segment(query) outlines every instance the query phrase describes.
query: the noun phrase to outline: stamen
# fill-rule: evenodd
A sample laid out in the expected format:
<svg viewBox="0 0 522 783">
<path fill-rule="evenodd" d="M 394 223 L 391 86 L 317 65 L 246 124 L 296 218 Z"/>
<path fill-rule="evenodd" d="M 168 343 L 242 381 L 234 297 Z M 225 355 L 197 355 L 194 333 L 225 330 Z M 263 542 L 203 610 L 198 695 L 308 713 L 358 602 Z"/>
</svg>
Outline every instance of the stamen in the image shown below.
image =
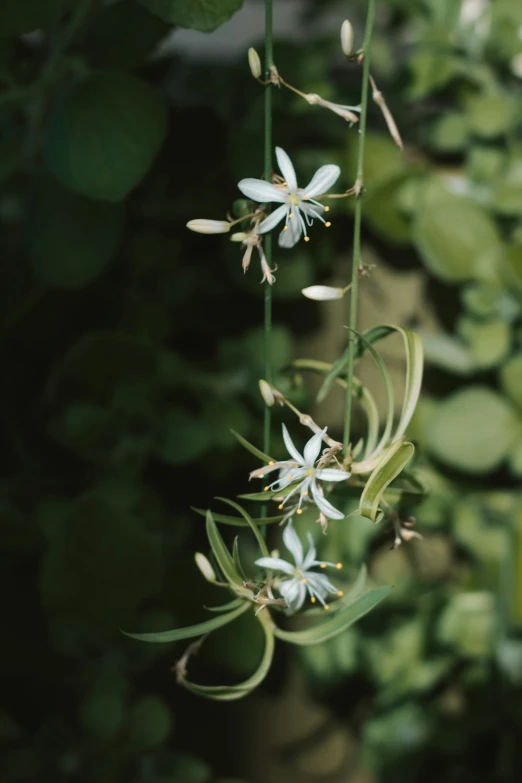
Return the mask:
<svg viewBox="0 0 522 783">
<path fill-rule="evenodd" d="M 303 491 L 303 496 L 308 496 L 309 493 L 308 490 Z"/>
<path fill-rule="evenodd" d="M 307 579 L 305 578 L 304 577 L 301 581 L 301 582 L 303 585 L 307 583 Z"/>
<path fill-rule="evenodd" d="M 290 480 L 292 479 L 292 474 L 288 474 L 287 479 Z"/>
<path fill-rule="evenodd" d="M 343 597 L 344 596 L 344 592 L 341 590 L 340 589 L 337 593 L 338 598 L 339 597 Z"/>
<path fill-rule="evenodd" d="M 311 603 L 314 604 L 316 603 L 316 599 L 315 596 L 311 596 Z"/>
<path fill-rule="evenodd" d="M 302 198 L 302 200 L 307 201 L 309 200 L 309 197 L 305 195 L 303 195 Z"/>
<path fill-rule="evenodd" d="M 288 225 L 285 225 L 283 230 L 286 230 L 284 231 L 288 230 L 289 226 L 288 228 Z"/>
<path fill-rule="evenodd" d="M 325 227 L 327 227 L 327 228 L 331 226 L 331 222 L 329 221 L 327 222 L 325 222 Z"/>
<path fill-rule="evenodd" d="M 272 460 L 271 459 L 268 463 L 269 466 L 273 466 L 275 463 L 276 462 Z"/>
<path fill-rule="evenodd" d="M 343 568 L 343 564 L 339 562 L 336 564 L 336 568 L 339 570 Z"/>
<path fill-rule="evenodd" d="M 327 567 L 327 564 L 325 563 L 321 563 L 320 565 L 320 569 L 321 568 L 323 569 Z"/>
<path fill-rule="evenodd" d="M 298 508 L 296 511 L 296 515 L 297 514 L 299 515 L 303 513 L 302 509 Z"/>
<path fill-rule="evenodd" d="M 288 217 L 290 218 L 290 219 L 294 217 L 294 213 L 290 213 Z"/>
<path fill-rule="evenodd" d="M 270 488 L 270 486 L 268 485 L 264 487 L 264 491 L 268 491 Z"/>
<path fill-rule="evenodd" d="M 329 609 L 329 605 L 325 604 L 324 606 L 324 610 L 328 611 Z"/>
<path fill-rule="evenodd" d="M 282 510 L 284 506 L 282 505 L 284 504 L 280 504 L 278 507 L 279 510 Z"/>
<path fill-rule="evenodd" d="M 325 212 L 329 212 L 330 210 L 330 206 L 326 205 L 325 207 L 324 205 L 324 210 Z"/>
<path fill-rule="evenodd" d="M 304 239 L 305 242 L 309 242 L 310 240 L 311 239 L 307 236 L 305 236 Z"/>
</svg>

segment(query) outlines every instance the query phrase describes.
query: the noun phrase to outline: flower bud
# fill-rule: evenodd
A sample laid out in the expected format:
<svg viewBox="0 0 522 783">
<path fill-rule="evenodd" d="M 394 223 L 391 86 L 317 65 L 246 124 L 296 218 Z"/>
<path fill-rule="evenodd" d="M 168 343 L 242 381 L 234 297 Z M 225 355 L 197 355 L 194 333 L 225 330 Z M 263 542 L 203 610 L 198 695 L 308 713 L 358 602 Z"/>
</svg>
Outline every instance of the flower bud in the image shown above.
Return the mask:
<svg viewBox="0 0 522 783">
<path fill-rule="evenodd" d="M 304 296 L 310 299 L 318 301 L 326 301 L 340 299 L 344 296 L 345 289 L 341 288 L 319 285 L 315 285 L 302 289 L 302 292 Z"/>
<path fill-rule="evenodd" d="M 195 219 L 189 221 L 186 225 L 186 227 L 195 232 L 205 234 L 212 234 L 227 233 L 230 229 L 231 224 L 227 221 L 222 221 L 206 219 Z"/>
<path fill-rule="evenodd" d="M 233 234 L 232 234 L 230 238 L 231 241 L 236 242 L 242 242 L 249 238 L 249 234 L 245 232 L 237 232 Z"/>
<path fill-rule="evenodd" d="M 341 27 L 341 44 L 342 50 L 345 56 L 350 56 L 352 51 L 353 45 L 353 41 L 354 37 L 353 28 L 349 20 L 344 20 L 344 21 Z"/>
<path fill-rule="evenodd" d="M 262 379 L 259 382 L 259 389 L 264 401 L 267 406 L 271 407 L 275 404 L 275 400 L 273 392 L 271 387 L 269 383 Z"/>
<path fill-rule="evenodd" d="M 213 568 L 208 559 L 204 554 L 197 552 L 195 555 L 195 562 L 203 576 L 207 581 L 211 582 L 215 582 L 217 578 Z"/>
<path fill-rule="evenodd" d="M 255 79 L 259 79 L 262 73 L 262 69 L 260 57 L 255 49 L 251 47 L 248 51 L 248 60 L 250 68 L 252 74 Z"/>
</svg>

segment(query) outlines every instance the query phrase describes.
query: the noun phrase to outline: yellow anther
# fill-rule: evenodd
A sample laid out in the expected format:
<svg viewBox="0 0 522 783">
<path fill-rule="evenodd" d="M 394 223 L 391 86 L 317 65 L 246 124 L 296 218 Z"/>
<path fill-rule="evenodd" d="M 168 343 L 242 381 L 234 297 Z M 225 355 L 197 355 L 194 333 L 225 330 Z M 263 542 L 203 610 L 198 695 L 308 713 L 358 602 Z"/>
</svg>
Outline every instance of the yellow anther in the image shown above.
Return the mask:
<svg viewBox="0 0 522 783">
<path fill-rule="evenodd" d="M 290 213 L 289 216 L 290 219 L 294 217 L 294 213 Z"/>
<path fill-rule="evenodd" d="M 301 581 L 301 582 L 303 585 L 307 583 L 307 579 L 305 578 L 304 577 Z"/>
<path fill-rule="evenodd" d="M 285 225 L 283 230 L 286 230 L 284 231 L 288 230 L 288 225 Z"/>
<path fill-rule="evenodd" d="M 336 564 L 336 568 L 339 570 L 343 568 L 343 564 L 339 562 Z"/>
<path fill-rule="evenodd" d="M 329 605 L 325 604 L 324 606 L 324 610 L 327 611 L 329 610 Z"/>
<path fill-rule="evenodd" d="M 316 603 L 316 599 L 315 596 L 312 596 L 311 599 L 311 603 L 314 604 Z"/>
<path fill-rule="evenodd" d="M 282 510 L 283 508 L 283 504 L 280 504 L 278 507 L 279 510 Z"/>
<path fill-rule="evenodd" d="M 329 221 L 325 223 L 325 227 L 327 227 L 327 228 L 331 226 L 331 222 Z"/>
<path fill-rule="evenodd" d="M 303 513 L 302 509 L 298 509 L 297 508 L 296 513 L 299 515 Z"/>
<path fill-rule="evenodd" d="M 272 460 L 271 459 L 268 463 L 269 466 L 273 466 L 275 463 L 276 462 Z"/>
<path fill-rule="evenodd" d="M 308 490 L 303 491 L 303 496 L 308 496 L 309 493 Z"/>
<path fill-rule="evenodd" d="M 324 568 L 323 569 L 327 567 L 328 566 L 324 563 L 321 563 L 320 566 L 320 568 Z"/>
<path fill-rule="evenodd" d="M 288 480 L 291 480 L 292 478 L 292 474 L 289 474 L 287 477 Z"/>
<path fill-rule="evenodd" d="M 324 209 L 325 212 L 329 212 L 330 211 L 330 207 L 329 206 L 325 206 Z"/>
<path fill-rule="evenodd" d="M 307 236 L 305 236 L 304 239 L 305 242 L 309 242 L 310 240 L 311 239 Z"/>
<path fill-rule="evenodd" d="M 302 200 L 306 201 L 309 200 L 309 197 L 305 195 L 302 198 Z"/>
<path fill-rule="evenodd" d="M 340 589 L 337 593 L 338 598 L 339 597 L 343 597 L 344 596 L 344 592 L 341 590 Z"/>
<path fill-rule="evenodd" d="M 270 488 L 269 486 L 265 486 L 264 489 L 264 491 L 268 491 Z"/>
</svg>

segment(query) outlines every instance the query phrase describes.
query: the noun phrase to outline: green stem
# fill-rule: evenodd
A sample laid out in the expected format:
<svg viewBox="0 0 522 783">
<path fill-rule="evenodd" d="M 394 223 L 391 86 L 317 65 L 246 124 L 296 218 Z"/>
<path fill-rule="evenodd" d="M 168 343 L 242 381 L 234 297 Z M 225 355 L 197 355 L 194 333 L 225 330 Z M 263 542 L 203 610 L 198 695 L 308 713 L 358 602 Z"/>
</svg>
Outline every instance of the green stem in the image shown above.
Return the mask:
<svg viewBox="0 0 522 783">
<path fill-rule="evenodd" d="M 349 323 L 350 327 L 346 401 L 345 410 L 344 447 L 346 455 L 350 444 L 353 375 L 354 371 L 355 355 L 355 330 L 357 326 L 357 310 L 361 237 L 362 210 L 364 186 L 364 155 L 367 109 L 368 103 L 371 45 L 375 12 L 375 0 L 368 0 L 368 7 L 363 46 L 363 67 L 361 101 L 358 144 L 356 182 L 356 199 L 354 221 L 353 250 Z"/>
<path fill-rule="evenodd" d="M 272 383 L 271 362 L 272 295 L 270 283 L 265 282 L 264 293 L 264 378 L 268 383 Z M 264 149 L 264 176 L 267 181 L 271 181 L 272 171 L 272 86 L 269 82 L 265 89 Z M 265 0 L 265 81 L 270 79 L 270 70 L 273 64 L 272 31 L 272 0 Z M 263 449 L 265 453 L 270 454 L 271 409 L 265 405 L 264 412 L 264 428 Z M 272 238 L 269 233 L 264 239 L 264 251 L 269 267 L 272 263 Z"/>
</svg>

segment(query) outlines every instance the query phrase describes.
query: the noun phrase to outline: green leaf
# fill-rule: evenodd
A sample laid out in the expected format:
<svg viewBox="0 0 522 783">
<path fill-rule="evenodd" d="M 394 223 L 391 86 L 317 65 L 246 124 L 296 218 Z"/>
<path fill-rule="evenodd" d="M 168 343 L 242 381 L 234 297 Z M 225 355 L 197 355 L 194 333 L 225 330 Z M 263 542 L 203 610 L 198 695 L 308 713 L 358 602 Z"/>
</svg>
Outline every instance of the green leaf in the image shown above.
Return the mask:
<svg viewBox="0 0 522 783">
<path fill-rule="evenodd" d="M 431 139 L 433 147 L 437 150 L 443 152 L 458 152 L 466 147 L 469 137 L 469 124 L 466 115 L 455 112 L 447 112 L 438 119 L 431 129 Z"/>
<path fill-rule="evenodd" d="M 414 452 L 414 445 L 408 442 L 396 442 L 390 446 L 381 458 L 369 478 L 362 493 L 358 513 L 370 519 L 375 522 L 379 511 L 379 505 L 384 492 L 391 482 L 399 476 L 413 456 Z"/>
<path fill-rule="evenodd" d="M 485 210 L 470 201 L 447 193 L 442 197 L 420 206 L 416 214 L 413 229 L 414 242 L 426 266 L 433 275 L 444 281 L 456 283 L 473 277 L 481 258 L 490 257 L 498 253 L 501 249 L 500 238 L 495 224 Z"/>
<path fill-rule="evenodd" d="M 277 638 L 290 643 L 300 645 L 312 645 L 320 643 L 337 636 L 356 622 L 375 607 L 388 595 L 391 588 L 384 586 L 369 591 L 363 595 L 349 602 L 327 620 L 316 624 L 305 630 L 297 631 L 285 631 L 279 628 L 274 628 L 274 633 Z"/>
<path fill-rule="evenodd" d="M 469 97 L 466 103 L 467 116 L 472 132 L 478 136 L 489 139 L 509 132 L 516 117 L 516 102 L 513 96 L 502 92 L 493 92 L 495 93 L 476 94 Z"/>
<path fill-rule="evenodd" d="M 433 455 L 448 466 L 470 473 L 484 473 L 497 469 L 503 461 L 509 451 L 517 431 L 518 421 L 515 413 L 502 397 L 487 387 L 479 386 L 468 386 L 445 399 L 437 407 L 426 433 L 426 446 Z"/>
<path fill-rule="evenodd" d="M 157 455 L 168 463 L 176 465 L 188 463 L 201 457 L 211 447 L 211 436 L 208 427 L 201 417 L 194 414 L 189 411 L 180 409 L 174 409 L 166 413 L 159 429 L 160 438 L 156 450 Z"/>
<path fill-rule="evenodd" d="M 509 323 L 501 319 L 482 321 L 464 317 L 460 320 L 458 328 L 460 334 L 468 341 L 475 366 L 481 369 L 486 369 L 498 364 L 509 352 L 511 340 L 511 331 Z"/>
<path fill-rule="evenodd" d="M 460 375 L 469 375 L 475 370 L 475 363 L 470 351 L 465 345 L 454 337 L 450 335 L 442 333 L 432 333 L 424 332 L 420 334 L 423 344 L 426 361 L 426 363 L 439 367 L 447 371 Z"/>
<path fill-rule="evenodd" d="M 182 628 L 159 632 L 136 634 L 123 631 L 126 636 L 141 641 L 155 643 L 169 643 L 184 639 L 202 636 L 228 624 L 251 608 L 251 605 L 245 601 L 237 608 L 225 614 L 221 614 L 206 621 L 190 626 Z"/>
<path fill-rule="evenodd" d="M 50 285 L 66 288 L 76 288 L 87 284 L 100 275 L 109 264 L 120 244 L 123 226 L 123 212 L 120 207 L 93 201 L 65 190 L 60 185 L 47 178 L 40 181 L 28 202 L 24 219 L 25 229 L 24 235 L 31 264 L 39 278 Z"/>
<path fill-rule="evenodd" d="M 522 353 L 518 353 L 507 360 L 503 365 L 500 371 L 500 379 L 503 391 L 507 396 L 518 408 L 522 410 Z"/>
<path fill-rule="evenodd" d="M 260 621 L 265 635 L 265 646 L 263 655 L 258 668 L 253 675 L 241 684 L 230 686 L 204 686 L 196 684 L 184 679 L 181 682 L 187 689 L 196 694 L 211 699 L 222 701 L 230 701 L 239 699 L 245 697 L 255 689 L 265 678 L 270 668 L 274 654 L 275 644 L 274 634 L 268 616 L 261 615 L 257 617 Z"/>
<path fill-rule="evenodd" d="M 133 706 L 128 717 L 129 721 L 128 732 L 129 739 L 133 746 L 143 750 L 153 748 L 164 742 L 172 731 L 172 716 L 168 704 L 162 699 L 152 694 L 141 697 Z"/>
<path fill-rule="evenodd" d="M 226 604 L 218 606 L 207 606 L 203 607 L 208 611 L 218 613 L 228 612 L 238 607 L 244 603 L 243 599 L 237 598 Z"/>
<path fill-rule="evenodd" d="M 243 447 L 255 456 L 267 463 L 271 461 L 271 457 L 265 454 L 235 431 L 231 429 L 231 431 L 234 436 Z"/>
<path fill-rule="evenodd" d="M 241 514 L 245 521 L 252 531 L 264 557 L 268 557 L 269 553 L 265 541 L 252 517 L 248 513 L 245 509 L 235 502 L 231 500 L 221 497 L 217 497 L 215 498 L 229 505 L 237 510 Z"/>
<path fill-rule="evenodd" d="M 168 22 L 179 26 L 204 32 L 211 32 L 228 20 L 237 11 L 242 7 L 244 0 L 138 0 L 147 8 Z"/>
<path fill-rule="evenodd" d="M 52 115 L 45 139 L 45 160 L 52 173 L 69 189 L 92 198 L 116 202 L 123 200 L 147 173 L 162 144 L 166 131 L 166 116 L 165 105 L 155 90 L 142 80 L 124 73 L 107 71 L 90 76 L 77 83 L 65 96 Z"/>
<path fill-rule="evenodd" d="M 219 523 L 239 527 L 247 527 L 248 523 L 244 518 L 226 515 L 212 512 L 214 520 Z M 256 525 L 277 524 L 286 516 L 282 514 L 280 515 L 263 518 L 252 518 L 252 520 Z M 206 516 L 206 510 L 195 507 L 191 507 L 191 509 L 202 516 Z M 267 499 L 267 495 L 263 493 L 261 498 L 263 501 Z M 247 496 L 239 496 L 244 498 Z"/>
<path fill-rule="evenodd" d="M 29 33 L 55 23 L 69 4 L 70 0 L 1 0 L 0 5 L 0 37 L 18 36 L 22 34 Z"/>
<path fill-rule="evenodd" d="M 220 568 L 228 582 L 241 588 L 243 581 L 235 567 L 233 559 L 225 545 L 213 518 L 212 514 L 209 509 L 206 514 L 206 532 L 214 555 Z"/>
</svg>

